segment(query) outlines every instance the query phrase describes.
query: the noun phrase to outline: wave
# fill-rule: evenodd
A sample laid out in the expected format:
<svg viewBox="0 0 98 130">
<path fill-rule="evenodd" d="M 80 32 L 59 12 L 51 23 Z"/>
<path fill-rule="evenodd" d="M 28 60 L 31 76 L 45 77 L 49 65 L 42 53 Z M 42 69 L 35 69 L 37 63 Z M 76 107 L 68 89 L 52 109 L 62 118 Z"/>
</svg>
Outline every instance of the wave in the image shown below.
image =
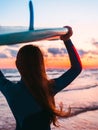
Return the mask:
<svg viewBox="0 0 98 130">
<path fill-rule="evenodd" d="M 86 88 L 86 86 L 82 88 L 76 88 L 72 89 L 72 88 L 64 90 L 61 91 L 64 92 L 71 91 L 75 91 L 82 90 L 89 89 L 93 88 L 98 87 L 98 84 L 94 84 L 96 85 L 88 86 Z"/>
<path fill-rule="evenodd" d="M 85 112 L 98 110 L 98 104 L 90 106 L 88 106 L 84 108 L 85 107 L 71 107 L 71 112 L 70 117 L 75 116 L 77 115 Z"/>
</svg>

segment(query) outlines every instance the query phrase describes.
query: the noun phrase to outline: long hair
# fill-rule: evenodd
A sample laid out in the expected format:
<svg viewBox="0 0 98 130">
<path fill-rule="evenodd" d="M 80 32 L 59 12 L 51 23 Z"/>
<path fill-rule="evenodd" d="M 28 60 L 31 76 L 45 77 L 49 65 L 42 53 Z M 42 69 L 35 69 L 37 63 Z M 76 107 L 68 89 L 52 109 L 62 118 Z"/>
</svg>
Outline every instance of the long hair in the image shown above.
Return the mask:
<svg viewBox="0 0 98 130">
<path fill-rule="evenodd" d="M 68 117 L 70 113 L 70 110 L 67 112 L 62 111 L 62 108 L 60 108 L 60 110 L 56 108 L 55 103 L 54 96 L 52 92 L 52 88 L 54 84 L 54 81 L 52 80 L 48 80 L 45 69 L 44 60 L 43 55 L 41 51 L 37 46 L 31 45 L 24 45 L 19 51 L 17 55 L 16 61 L 16 65 L 20 73 L 21 77 L 26 85 L 28 87 L 32 94 L 41 106 L 50 113 L 50 122 L 52 122 L 56 127 L 57 116 L 64 117 Z"/>
</svg>

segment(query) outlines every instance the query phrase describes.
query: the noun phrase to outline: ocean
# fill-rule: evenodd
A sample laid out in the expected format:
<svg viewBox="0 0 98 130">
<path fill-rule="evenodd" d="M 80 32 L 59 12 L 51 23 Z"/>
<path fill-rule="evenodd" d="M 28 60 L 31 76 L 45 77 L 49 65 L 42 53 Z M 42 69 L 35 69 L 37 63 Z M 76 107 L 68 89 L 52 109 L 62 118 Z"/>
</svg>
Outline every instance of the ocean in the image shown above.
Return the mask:
<svg viewBox="0 0 98 130">
<path fill-rule="evenodd" d="M 57 105 L 61 102 L 62 102 L 65 110 L 67 111 L 67 109 L 70 105 L 71 109 L 71 113 L 72 113 L 70 117 L 65 119 L 66 118 L 60 118 L 58 119 L 60 127 L 56 128 L 52 125 L 51 126 L 52 130 L 98 130 L 98 69 L 86 69 L 88 70 L 83 70 L 79 76 L 69 85 L 59 93 L 55 96 L 56 103 Z M 3 95 L 0 92 L 0 130 L 14 130 L 15 128 L 15 121 L 13 116 Z M 14 69 L 5 69 L 3 70 L 2 70 L 6 77 L 7 78 L 12 81 L 17 82 L 20 78 L 19 73 Z M 63 74 L 66 70 L 60 69 L 48 69 L 47 72 L 48 77 L 51 78 L 56 78 Z"/>
</svg>

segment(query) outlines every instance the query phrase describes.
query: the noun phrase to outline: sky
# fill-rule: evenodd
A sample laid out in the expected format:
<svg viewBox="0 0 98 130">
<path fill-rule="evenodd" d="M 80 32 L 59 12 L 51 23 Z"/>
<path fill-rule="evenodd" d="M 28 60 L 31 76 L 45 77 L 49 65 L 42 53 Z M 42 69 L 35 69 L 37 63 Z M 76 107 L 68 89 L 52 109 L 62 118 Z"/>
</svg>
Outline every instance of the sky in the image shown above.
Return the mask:
<svg viewBox="0 0 98 130">
<path fill-rule="evenodd" d="M 46 0 L 32 0 L 34 8 L 34 24 L 35 28 L 38 27 L 47 27 L 62 27 L 68 25 L 72 27 L 73 31 L 73 35 L 71 38 L 76 48 L 79 53 L 83 66 L 83 68 L 98 68 L 98 13 L 98 0 Z M 0 26 L 24 26 L 28 27 L 29 25 L 29 10 L 28 6 L 29 0 L 2 0 L 4 1 L 0 1 Z M 64 46 L 62 41 L 58 40 L 59 41 L 47 41 L 37 42 L 31 43 L 38 45 L 42 50 L 44 54 L 46 67 L 50 67 L 59 68 L 68 67 L 70 66 L 68 57 L 65 46 Z M 25 44 L 17 44 L 19 45 L 9 46 L 0 46 L 0 68 L 6 68 L 14 67 L 15 58 L 20 47 L 24 45 Z"/>
</svg>

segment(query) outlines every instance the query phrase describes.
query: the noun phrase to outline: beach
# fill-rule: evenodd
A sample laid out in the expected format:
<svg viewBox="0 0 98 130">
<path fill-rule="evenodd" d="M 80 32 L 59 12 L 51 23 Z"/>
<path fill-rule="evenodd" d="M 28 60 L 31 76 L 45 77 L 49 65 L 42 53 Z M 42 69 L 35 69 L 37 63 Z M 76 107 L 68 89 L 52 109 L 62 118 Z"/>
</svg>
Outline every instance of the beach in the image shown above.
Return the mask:
<svg viewBox="0 0 98 130">
<path fill-rule="evenodd" d="M 55 96 L 55 98 L 57 106 L 58 106 L 59 103 L 62 102 L 65 110 L 67 111 L 67 110 L 70 105 L 71 109 L 71 114 L 69 118 L 63 119 L 62 118 L 58 119 L 59 121 L 60 127 L 56 128 L 52 125 L 51 124 L 51 129 L 54 130 L 98 130 L 98 90 L 98 70 L 96 69 L 91 69 L 87 70 L 83 70 L 79 76 L 68 86 L 63 90 Z M 0 92 L 0 130 L 15 130 L 15 121 L 13 116 L 3 95 Z M 6 77 L 10 80 L 16 82 L 20 79 L 20 77 L 17 71 L 18 70 L 4 70 L 6 69 L 2 70 Z M 61 69 L 57 70 L 58 69 L 48 69 L 47 72 L 48 77 L 50 78 L 54 78 L 58 77 L 63 74 L 66 70 Z"/>
</svg>

